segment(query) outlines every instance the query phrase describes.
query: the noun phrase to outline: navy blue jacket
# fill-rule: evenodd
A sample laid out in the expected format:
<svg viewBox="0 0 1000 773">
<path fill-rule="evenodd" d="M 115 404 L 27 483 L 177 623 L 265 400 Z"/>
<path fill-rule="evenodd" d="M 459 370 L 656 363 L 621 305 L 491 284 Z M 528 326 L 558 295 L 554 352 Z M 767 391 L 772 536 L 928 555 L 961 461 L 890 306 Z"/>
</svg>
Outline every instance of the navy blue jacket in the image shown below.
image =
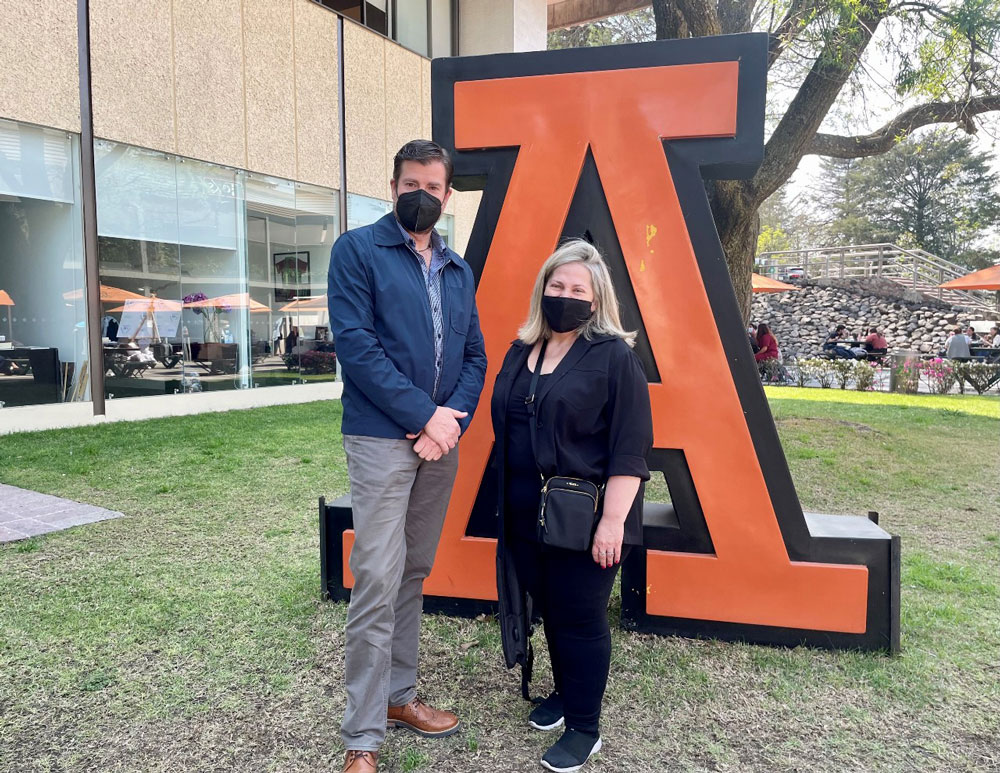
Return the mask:
<svg viewBox="0 0 1000 773">
<path fill-rule="evenodd" d="M 448 259 L 440 272 L 445 340 L 442 370 L 436 401 L 431 397 L 434 383 L 434 357 L 433 326 L 426 287 L 417 256 L 408 247 L 392 212 L 373 224 L 345 232 L 333 246 L 328 278 L 328 300 L 331 326 L 344 379 L 342 433 L 387 438 L 401 438 L 421 430 L 439 405 L 468 412 L 469 416 L 459 422 L 464 432 L 471 420 L 483 388 L 487 362 L 475 302 L 475 282 L 471 267 L 454 252 L 448 249 Z"/>
</svg>

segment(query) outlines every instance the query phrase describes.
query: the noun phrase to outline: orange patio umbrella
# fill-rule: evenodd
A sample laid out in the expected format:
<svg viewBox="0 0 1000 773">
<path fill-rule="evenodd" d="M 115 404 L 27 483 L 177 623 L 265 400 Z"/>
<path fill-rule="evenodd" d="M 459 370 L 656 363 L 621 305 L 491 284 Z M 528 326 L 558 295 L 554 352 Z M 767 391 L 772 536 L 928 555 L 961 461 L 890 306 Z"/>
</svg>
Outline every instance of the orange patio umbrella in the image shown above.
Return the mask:
<svg viewBox="0 0 1000 773">
<path fill-rule="evenodd" d="M 4 290 L 0 289 L 0 306 L 4 306 L 13 307 L 15 304 L 9 294 Z M 13 341 L 12 328 L 12 314 L 8 312 L 9 339 Z"/>
<path fill-rule="evenodd" d="M 279 308 L 280 311 L 324 310 L 327 308 L 327 295 L 321 295 L 321 296 L 298 298 Z"/>
<path fill-rule="evenodd" d="M 781 292 L 802 289 L 793 285 L 752 273 L 752 289 L 754 293 L 766 293 Z"/>
<path fill-rule="evenodd" d="M 938 286 L 945 289 L 968 290 L 993 290 L 1000 291 L 1000 265 L 995 265 L 949 281 Z"/>
<path fill-rule="evenodd" d="M 270 308 L 264 304 L 252 299 L 247 292 L 224 295 L 184 304 L 185 308 L 230 307 L 230 309 L 247 308 L 250 313 L 265 313 L 270 312 Z"/>
<path fill-rule="evenodd" d="M 154 295 L 141 300 L 133 299 L 127 300 L 123 305 L 110 309 L 109 312 L 136 312 L 155 313 L 177 311 L 182 310 L 182 303 L 179 301 L 159 298 Z"/>
<path fill-rule="evenodd" d="M 121 288 L 100 284 L 100 298 L 102 303 L 123 302 L 127 300 L 134 299 L 144 300 L 147 297 Z M 64 299 L 71 300 L 77 300 L 82 298 L 84 293 L 83 287 L 63 294 Z"/>
</svg>

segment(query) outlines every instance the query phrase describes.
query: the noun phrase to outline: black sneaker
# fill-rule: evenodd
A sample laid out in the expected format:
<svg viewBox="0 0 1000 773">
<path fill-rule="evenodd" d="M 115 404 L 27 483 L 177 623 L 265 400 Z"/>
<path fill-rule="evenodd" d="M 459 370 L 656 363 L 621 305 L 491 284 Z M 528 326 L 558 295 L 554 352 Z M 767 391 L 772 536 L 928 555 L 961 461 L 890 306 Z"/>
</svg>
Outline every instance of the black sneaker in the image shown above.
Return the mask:
<svg viewBox="0 0 1000 773">
<path fill-rule="evenodd" d="M 533 709 L 529 716 L 529 725 L 536 730 L 549 731 L 559 728 L 564 724 L 563 702 L 561 697 L 554 690 L 544 701 Z"/>
<path fill-rule="evenodd" d="M 580 769 L 592 755 L 598 752 L 603 745 L 599 735 L 592 735 L 572 729 L 567 729 L 559 740 L 545 752 L 541 760 L 542 766 L 548 770 L 558 773 L 571 773 Z"/>
</svg>

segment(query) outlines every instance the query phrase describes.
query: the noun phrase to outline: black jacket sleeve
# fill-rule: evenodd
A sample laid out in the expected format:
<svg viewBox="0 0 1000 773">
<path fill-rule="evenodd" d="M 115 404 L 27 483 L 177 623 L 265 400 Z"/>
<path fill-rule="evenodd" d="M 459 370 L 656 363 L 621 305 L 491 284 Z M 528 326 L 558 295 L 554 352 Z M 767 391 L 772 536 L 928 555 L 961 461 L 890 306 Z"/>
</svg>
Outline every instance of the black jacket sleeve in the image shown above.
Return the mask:
<svg viewBox="0 0 1000 773">
<path fill-rule="evenodd" d="M 609 392 L 608 396 L 610 455 L 607 476 L 635 476 L 644 481 L 651 478 L 646 460 L 653 441 L 653 431 L 647 379 L 638 356 L 622 341 L 611 358 L 608 382 Z"/>
</svg>

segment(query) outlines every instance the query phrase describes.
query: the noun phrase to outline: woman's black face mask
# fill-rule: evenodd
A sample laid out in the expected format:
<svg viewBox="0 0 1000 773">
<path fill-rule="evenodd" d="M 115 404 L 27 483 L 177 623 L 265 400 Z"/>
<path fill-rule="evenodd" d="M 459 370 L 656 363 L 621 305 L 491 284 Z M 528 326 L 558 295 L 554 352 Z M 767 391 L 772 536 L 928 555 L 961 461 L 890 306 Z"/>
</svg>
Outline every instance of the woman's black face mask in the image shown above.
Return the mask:
<svg viewBox="0 0 1000 773">
<path fill-rule="evenodd" d="M 591 302 L 584 300 L 573 298 L 543 295 L 541 305 L 542 312 L 552 330 L 559 333 L 569 332 L 577 329 L 591 318 L 592 314 Z"/>
<path fill-rule="evenodd" d="M 433 195 L 422 189 L 398 195 L 395 206 L 396 216 L 402 226 L 411 233 L 424 233 L 430 230 L 434 226 L 441 216 L 442 202 Z"/>
</svg>

